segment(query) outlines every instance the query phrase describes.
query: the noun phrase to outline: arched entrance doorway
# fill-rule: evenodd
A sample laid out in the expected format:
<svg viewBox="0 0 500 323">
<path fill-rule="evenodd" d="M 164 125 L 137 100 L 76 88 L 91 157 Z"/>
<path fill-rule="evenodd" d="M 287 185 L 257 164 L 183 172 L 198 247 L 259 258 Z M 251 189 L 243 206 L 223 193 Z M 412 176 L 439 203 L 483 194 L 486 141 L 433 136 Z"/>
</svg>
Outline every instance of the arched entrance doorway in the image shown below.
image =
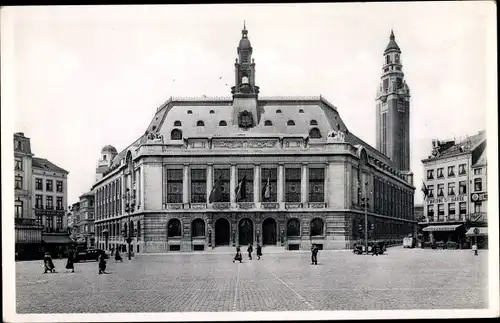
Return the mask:
<svg viewBox="0 0 500 323">
<path fill-rule="evenodd" d="M 215 246 L 229 246 L 230 244 L 230 225 L 228 220 L 224 218 L 219 218 L 215 223 Z"/>
<path fill-rule="evenodd" d="M 245 219 L 240 220 L 238 228 L 239 229 L 238 234 L 239 232 L 239 246 L 248 245 L 253 242 L 253 221 L 247 218 L 243 218 Z"/>
<path fill-rule="evenodd" d="M 262 228 L 263 235 L 262 236 L 262 241 L 263 245 L 276 245 L 277 241 L 277 228 L 276 221 L 272 218 L 268 218 L 263 221 Z"/>
</svg>

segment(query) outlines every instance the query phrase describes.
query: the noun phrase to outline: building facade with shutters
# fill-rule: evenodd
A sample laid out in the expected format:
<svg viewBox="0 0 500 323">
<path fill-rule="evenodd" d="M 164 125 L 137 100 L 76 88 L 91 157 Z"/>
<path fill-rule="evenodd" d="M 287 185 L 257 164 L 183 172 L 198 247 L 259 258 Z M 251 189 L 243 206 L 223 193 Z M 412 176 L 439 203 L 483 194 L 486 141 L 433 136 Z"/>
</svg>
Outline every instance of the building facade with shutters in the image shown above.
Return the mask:
<svg viewBox="0 0 500 323">
<path fill-rule="evenodd" d="M 232 88 L 232 98 L 172 98 L 159 107 L 144 134 L 119 154 L 113 146 L 103 147 L 96 171 L 96 182 L 92 188 L 95 199 L 95 223 L 97 247 L 107 250 L 125 245 L 126 237 L 131 237 L 133 251 L 150 253 L 209 249 L 213 247 L 255 244 L 293 249 L 309 249 L 313 243 L 324 249 L 350 249 L 355 241 L 364 235 L 359 229 L 363 222 L 365 206 L 368 214 L 370 239 L 391 239 L 395 242 L 417 229 L 413 213 L 413 178 L 407 163 L 403 169 L 397 168 L 395 162 L 351 133 L 343 121 L 337 108 L 322 97 L 259 97 L 259 88 L 256 84 L 255 65 L 247 30 L 243 29 L 235 65 L 235 84 Z"/>
<path fill-rule="evenodd" d="M 432 154 L 426 159 L 422 160 L 424 171 L 423 189 L 425 198 L 424 207 L 424 218 L 419 220 L 419 225 L 425 241 L 452 241 L 461 244 L 465 244 L 474 227 L 481 227 L 481 236 L 487 237 L 487 197 L 486 172 L 487 168 L 486 157 L 486 133 L 482 131 L 477 134 L 456 140 L 433 140 Z"/>
</svg>

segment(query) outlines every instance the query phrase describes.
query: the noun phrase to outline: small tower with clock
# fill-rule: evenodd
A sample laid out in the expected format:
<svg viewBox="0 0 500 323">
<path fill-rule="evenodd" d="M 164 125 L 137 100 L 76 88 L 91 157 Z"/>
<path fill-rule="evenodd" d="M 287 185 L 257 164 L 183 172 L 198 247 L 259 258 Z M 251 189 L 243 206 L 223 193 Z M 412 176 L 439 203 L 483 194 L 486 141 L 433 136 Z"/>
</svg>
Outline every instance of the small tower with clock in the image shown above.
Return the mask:
<svg viewBox="0 0 500 323">
<path fill-rule="evenodd" d="M 384 61 L 381 82 L 377 92 L 376 101 L 376 148 L 392 160 L 398 169 L 409 174 L 410 168 L 410 90 L 404 79 L 404 74 L 402 69 L 401 50 L 396 42 L 392 29 L 389 42 L 384 52 Z"/>
<path fill-rule="evenodd" d="M 242 36 L 237 49 L 238 57 L 235 63 L 235 85 L 231 88 L 233 96 L 233 124 L 237 125 L 241 128 L 246 129 L 253 127 L 258 124 L 260 119 L 258 107 L 258 99 L 259 87 L 255 85 L 255 63 L 252 57 L 253 49 L 248 38 L 248 33 L 245 23 L 242 32 Z"/>
</svg>

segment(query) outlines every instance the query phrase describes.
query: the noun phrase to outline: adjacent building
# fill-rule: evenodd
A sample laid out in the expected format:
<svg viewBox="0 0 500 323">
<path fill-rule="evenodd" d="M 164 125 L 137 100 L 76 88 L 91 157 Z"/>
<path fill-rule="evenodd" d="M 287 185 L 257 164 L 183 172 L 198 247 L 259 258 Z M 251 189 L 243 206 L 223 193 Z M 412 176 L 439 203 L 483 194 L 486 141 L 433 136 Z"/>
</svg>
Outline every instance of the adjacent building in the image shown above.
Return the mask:
<svg viewBox="0 0 500 323">
<path fill-rule="evenodd" d="M 80 244 L 84 244 L 88 248 L 94 248 L 95 246 L 94 213 L 94 197 L 91 192 L 87 192 L 79 197 L 79 201 L 72 205 L 72 231 L 74 235 L 75 240 Z"/>
<path fill-rule="evenodd" d="M 414 186 L 409 161 L 409 89 L 404 79 L 399 48 L 392 32 L 385 52 L 381 85 L 378 91 L 376 107 L 377 123 L 377 145 L 383 152 L 372 147 L 351 132 L 343 121 L 338 109 L 323 97 L 260 97 L 252 46 L 248 38 L 248 31 L 244 27 L 237 51 L 238 57 L 234 63 L 235 79 L 231 98 L 171 98 L 159 107 L 144 134 L 119 153 L 113 146 L 107 146 L 102 149 L 92 190 L 95 197 L 95 224 L 97 247 L 108 250 L 126 245 L 126 238 L 130 236 L 132 251 L 148 253 L 207 249 L 213 247 L 243 245 L 254 243 L 290 249 L 309 249 L 313 243 L 324 249 L 340 249 L 351 248 L 355 240 L 363 238 L 364 216 L 366 211 L 370 238 L 401 242 L 403 237 L 417 230 L 413 207 Z"/>
<path fill-rule="evenodd" d="M 425 196 L 424 210 L 425 220 L 418 223 L 426 241 L 452 241 L 462 244 L 470 245 L 466 238 L 473 235 L 474 228 L 478 228 L 481 241 L 486 241 L 487 233 L 487 189 L 486 180 L 487 176 L 486 139 L 485 130 L 460 140 L 432 140 L 432 154 L 422 161 L 424 168 L 424 181 L 422 190 Z"/>
<path fill-rule="evenodd" d="M 15 202 L 16 250 L 21 258 L 39 257 L 40 253 L 44 251 L 56 252 L 60 247 L 65 247 L 68 242 L 66 206 L 67 202 L 67 178 L 68 172 L 46 159 L 36 157 L 31 153 L 30 140 L 21 133 L 15 133 L 14 138 L 15 172 Z"/>
</svg>

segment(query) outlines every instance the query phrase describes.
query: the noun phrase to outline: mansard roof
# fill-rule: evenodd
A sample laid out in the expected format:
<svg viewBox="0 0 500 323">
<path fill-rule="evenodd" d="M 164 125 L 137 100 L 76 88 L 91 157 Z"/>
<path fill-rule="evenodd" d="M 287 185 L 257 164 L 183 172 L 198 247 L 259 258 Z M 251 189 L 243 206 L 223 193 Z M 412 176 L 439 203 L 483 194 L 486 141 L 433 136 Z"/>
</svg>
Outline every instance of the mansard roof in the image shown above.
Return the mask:
<svg viewBox="0 0 500 323">
<path fill-rule="evenodd" d="M 32 167 L 35 168 L 44 170 L 49 171 L 59 172 L 62 173 L 69 174 L 69 172 L 62 168 L 56 165 L 48 160 L 44 158 L 33 157 L 32 162 Z"/>
</svg>

